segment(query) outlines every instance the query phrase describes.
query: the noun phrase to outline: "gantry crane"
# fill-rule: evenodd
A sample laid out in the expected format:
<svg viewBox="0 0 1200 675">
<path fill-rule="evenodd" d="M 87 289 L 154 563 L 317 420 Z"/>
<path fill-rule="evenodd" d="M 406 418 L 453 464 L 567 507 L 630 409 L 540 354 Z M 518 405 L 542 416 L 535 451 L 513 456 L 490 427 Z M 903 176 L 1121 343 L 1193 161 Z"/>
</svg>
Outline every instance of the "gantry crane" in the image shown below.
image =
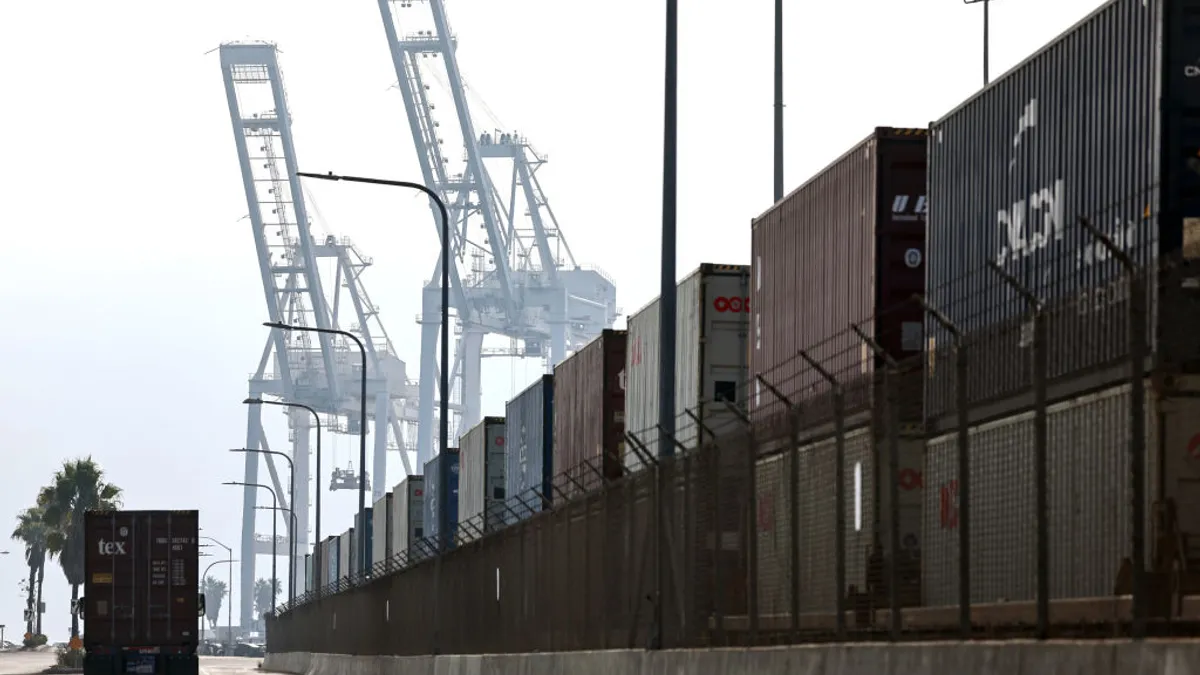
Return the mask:
<svg viewBox="0 0 1200 675">
<path fill-rule="evenodd" d="M 412 473 L 409 452 L 414 450 L 417 386 L 407 379 L 404 362 L 398 358 L 360 279 L 371 260 L 360 253 L 348 239 L 314 238 L 299 177 L 287 103 L 275 45 L 264 42 L 224 43 L 220 48 L 221 66 L 269 318 L 272 322 L 346 330 L 361 338 L 367 350 L 367 389 L 369 418 L 376 422 L 372 471 L 359 467 L 376 500 L 388 490 L 386 463 L 389 449 L 399 451 L 406 475 Z M 360 418 L 361 355 L 356 345 L 341 337 L 309 332 L 273 330 L 249 384 L 250 398 L 268 398 L 311 406 L 321 417 L 322 431 L 355 435 L 367 433 Z M 280 551 L 287 551 L 291 536 L 297 538 L 297 557 L 289 568 L 294 580 L 304 579 L 303 555 L 308 551 L 310 430 L 314 420 L 307 409 L 287 407 L 296 493 L 291 507 L 301 528 L 278 542 Z M 255 508 L 262 496 L 256 488 L 244 488 L 241 575 L 241 625 L 251 625 L 256 555 L 273 555 L 275 541 L 255 533 Z M 257 483 L 260 458 L 265 459 L 281 508 L 288 509 L 288 495 L 270 454 L 246 453 L 244 483 Z M 269 449 L 261 422 L 261 405 L 249 405 L 246 448 Z M 358 477 L 339 471 L 330 487 L 358 488 Z M 320 262 L 333 269 L 333 293 L 324 291 Z M 343 299 L 348 299 L 353 319 L 347 327 L 338 323 L 345 311 Z M 322 470 L 341 469 L 324 457 Z M 316 476 L 315 489 L 323 488 L 323 476 Z"/>
<path fill-rule="evenodd" d="M 518 132 L 496 129 L 479 132 L 468 108 L 466 92 L 455 54 L 457 40 L 451 35 L 443 0 L 378 0 L 389 47 L 425 184 L 439 193 L 449 209 L 451 224 L 451 300 L 458 336 L 451 375 L 451 392 L 435 392 L 438 378 L 437 339 L 440 326 L 440 289 L 436 280 L 425 286 L 422 303 L 418 447 L 419 466 L 435 455 L 432 438 L 437 397 L 459 393 L 459 403 L 448 406 L 459 414 L 456 438 L 481 419 L 480 374 L 484 335 L 493 333 L 522 341 L 523 349 L 489 351 L 487 356 L 542 357 L 549 369 L 616 320 L 615 285 L 601 270 L 578 266 L 535 175 L 547 160 Z M 449 91 L 458 124 L 444 127 L 435 120 L 432 84 L 441 80 Z M 490 176 L 488 162 L 512 165 L 506 200 Z M 432 223 L 441 231 L 440 213 L 431 205 Z M 440 279 L 440 255 L 430 278 Z M 477 224 L 483 238 L 470 231 L 469 224 Z M 428 14 L 412 11 L 427 5 Z"/>
</svg>

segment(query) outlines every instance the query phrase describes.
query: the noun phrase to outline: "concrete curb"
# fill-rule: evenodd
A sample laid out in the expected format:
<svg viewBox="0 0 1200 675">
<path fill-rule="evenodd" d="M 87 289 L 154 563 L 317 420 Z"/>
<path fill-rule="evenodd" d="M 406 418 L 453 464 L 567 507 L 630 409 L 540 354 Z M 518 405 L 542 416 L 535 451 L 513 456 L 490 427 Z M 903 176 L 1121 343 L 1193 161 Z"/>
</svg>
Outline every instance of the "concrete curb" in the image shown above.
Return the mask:
<svg viewBox="0 0 1200 675">
<path fill-rule="evenodd" d="M 974 675 L 1200 675 L 1200 641 L 1109 642 L 1076 642 L 932 643 L 928 644 L 803 646 L 778 648 L 662 651 L 618 651 L 458 656 L 423 656 L 407 657 L 296 653 L 268 654 L 262 670 L 297 675 L 592 675 L 774 675 L 957 675 L 964 672 Z"/>
</svg>

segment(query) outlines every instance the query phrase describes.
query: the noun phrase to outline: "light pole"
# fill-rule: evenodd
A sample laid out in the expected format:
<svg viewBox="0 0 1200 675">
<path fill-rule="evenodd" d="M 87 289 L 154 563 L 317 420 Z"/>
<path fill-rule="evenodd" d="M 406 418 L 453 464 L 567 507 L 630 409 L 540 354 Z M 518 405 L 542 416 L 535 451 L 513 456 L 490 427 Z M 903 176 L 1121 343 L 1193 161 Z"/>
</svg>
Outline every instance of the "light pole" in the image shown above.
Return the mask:
<svg viewBox="0 0 1200 675">
<path fill-rule="evenodd" d="M 231 618 L 232 596 L 232 587 L 231 583 L 232 571 L 232 562 L 238 562 L 231 557 L 231 550 L 218 542 L 220 545 L 230 551 L 230 555 L 229 559 L 223 561 L 219 560 L 212 563 L 207 567 L 204 573 L 201 577 L 201 583 L 208 578 L 208 573 L 213 566 L 220 564 L 230 564 L 230 569 L 229 571 L 230 579 L 228 611 L 229 617 L 229 628 L 230 636 L 232 636 L 232 623 Z M 207 621 L 207 615 L 201 619 L 202 631 L 201 639 L 204 639 L 205 622 Z M 215 542 L 217 540 L 207 537 L 201 537 L 210 539 Z"/>
<path fill-rule="evenodd" d="M 361 339 L 352 333 L 338 329 L 329 329 L 306 326 L 292 326 L 278 322 L 264 322 L 263 326 L 286 331 L 312 332 L 339 335 L 352 339 L 358 346 L 361 356 L 360 427 L 360 464 L 359 487 L 359 502 L 358 511 L 360 520 L 365 521 L 366 497 L 366 468 L 367 454 L 366 450 L 367 420 L 366 404 L 367 374 L 367 352 Z M 365 538 L 360 538 L 359 557 L 360 567 L 365 561 Z M 318 475 L 318 495 L 320 477 Z M 376 476 L 377 481 L 384 477 Z"/>
<path fill-rule="evenodd" d="M 242 448 L 238 449 L 231 449 L 230 452 L 237 453 L 252 453 L 282 456 L 288 463 L 290 472 L 289 495 L 289 503 L 292 507 L 291 511 L 292 515 L 289 546 L 289 584 L 292 588 L 289 594 L 289 600 L 294 597 L 294 585 L 292 581 L 295 575 L 296 561 L 296 520 L 294 512 L 294 492 L 295 476 L 294 461 L 285 453 L 277 451 Z M 318 475 L 318 493 L 319 491 L 319 473 Z"/>
<path fill-rule="evenodd" d="M 276 602 L 276 589 L 278 584 L 276 563 L 277 565 L 278 543 L 276 523 L 277 519 L 272 516 L 272 573 L 271 586 L 272 596 L 271 600 L 272 608 L 272 614 L 274 614 Z M 273 506 L 277 507 L 278 503 L 277 496 L 274 490 L 267 485 L 255 483 L 247 483 L 236 481 L 228 481 L 222 484 L 227 485 L 247 487 L 255 487 L 267 490 L 272 495 L 273 501 Z M 252 550 L 251 555 L 255 554 Z"/>
<path fill-rule="evenodd" d="M 293 508 L 255 506 L 259 510 L 269 510 L 275 512 L 284 512 L 290 516 L 290 523 L 293 533 L 297 526 L 297 519 Z M 295 578 L 294 559 L 293 564 L 289 571 L 289 601 L 295 599 Z M 292 554 L 294 557 L 294 538 L 292 544 Z"/>
<path fill-rule="evenodd" d="M 449 385 L 449 278 L 450 240 L 448 211 L 444 202 L 436 192 L 423 184 L 407 181 L 339 175 L 330 172 L 323 174 L 297 172 L 297 176 L 332 181 L 342 181 L 413 189 L 424 193 L 437 204 L 441 217 L 441 335 L 440 348 L 441 356 L 439 422 L 439 453 L 448 448 L 448 401 L 450 396 Z M 441 559 L 440 553 L 435 559 L 434 568 L 433 641 L 432 652 L 438 654 L 439 628 L 440 575 Z M 365 547 L 365 536 L 359 537 Z M 364 554 L 359 560 L 367 559 Z M 365 514 L 362 519 L 365 525 Z"/>
<path fill-rule="evenodd" d="M 989 10 L 990 0 L 963 0 L 964 4 L 972 4 L 983 3 L 983 83 L 985 87 L 990 82 L 989 71 L 989 38 L 990 34 L 989 25 Z"/>
<path fill-rule="evenodd" d="M 666 0 L 663 162 L 659 347 L 659 453 L 662 458 L 674 456 L 674 442 L 671 432 L 675 429 L 676 277 L 677 161 L 678 13 L 678 0 Z M 652 647 L 660 650 L 663 646 L 663 598 L 666 579 L 661 557 L 665 541 L 665 530 L 660 526 L 669 511 L 669 492 L 659 483 L 657 531 L 656 600 L 654 607 L 655 632 Z M 663 473 L 659 472 L 658 479 L 662 480 Z"/>
<path fill-rule="evenodd" d="M 784 131 L 783 112 L 783 0 L 775 0 L 775 19 L 774 88 L 774 201 L 778 202 L 784 197 L 784 161 L 783 138 Z"/>
<path fill-rule="evenodd" d="M 236 561 L 232 557 L 232 549 L 214 538 L 209 536 L 201 536 L 200 539 L 206 539 L 222 547 L 227 551 L 229 567 L 228 572 L 228 585 L 229 601 L 227 605 L 228 639 L 231 643 L 233 638 L 232 629 L 232 616 L 233 596 L 232 573 L 232 563 Z"/>
<path fill-rule="evenodd" d="M 316 544 L 313 549 L 313 570 L 318 569 L 321 538 L 321 482 L 322 478 L 321 459 L 321 423 L 319 415 L 315 409 L 305 404 L 290 402 L 266 400 L 259 398 L 247 398 L 242 402 L 248 405 L 259 405 L 263 404 L 280 406 L 301 408 L 313 414 L 316 426 L 316 473 L 317 479 L 315 483 L 315 536 Z"/>
</svg>

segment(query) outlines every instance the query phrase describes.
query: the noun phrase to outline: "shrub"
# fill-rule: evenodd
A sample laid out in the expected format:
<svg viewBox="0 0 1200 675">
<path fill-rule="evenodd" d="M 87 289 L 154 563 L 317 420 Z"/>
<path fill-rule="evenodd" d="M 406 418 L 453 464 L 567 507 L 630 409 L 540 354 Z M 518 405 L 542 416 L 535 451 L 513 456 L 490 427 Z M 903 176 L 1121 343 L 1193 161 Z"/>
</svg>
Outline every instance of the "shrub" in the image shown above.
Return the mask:
<svg viewBox="0 0 1200 675">
<path fill-rule="evenodd" d="M 82 668 L 84 659 L 84 650 L 81 649 L 75 650 L 64 648 L 59 648 L 56 653 L 56 665 L 69 668 Z"/>
</svg>

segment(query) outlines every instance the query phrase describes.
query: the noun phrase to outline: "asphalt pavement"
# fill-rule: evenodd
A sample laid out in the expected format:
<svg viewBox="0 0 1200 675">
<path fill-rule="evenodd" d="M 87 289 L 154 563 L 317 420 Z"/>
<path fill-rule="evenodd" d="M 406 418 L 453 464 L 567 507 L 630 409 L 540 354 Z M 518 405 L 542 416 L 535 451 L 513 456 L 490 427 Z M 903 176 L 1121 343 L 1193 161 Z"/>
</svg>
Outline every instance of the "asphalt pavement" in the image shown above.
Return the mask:
<svg viewBox="0 0 1200 675">
<path fill-rule="evenodd" d="M 30 651 L 9 651 L 0 653 L 0 675 L 32 675 L 40 673 L 47 668 L 55 664 L 56 656 L 53 651 L 34 652 Z"/>
<path fill-rule="evenodd" d="M 263 660 L 262 658 L 201 656 L 199 664 L 200 675 L 248 675 L 258 672 L 258 666 Z M 6 675 L 1 671 L 0 675 Z"/>
</svg>

